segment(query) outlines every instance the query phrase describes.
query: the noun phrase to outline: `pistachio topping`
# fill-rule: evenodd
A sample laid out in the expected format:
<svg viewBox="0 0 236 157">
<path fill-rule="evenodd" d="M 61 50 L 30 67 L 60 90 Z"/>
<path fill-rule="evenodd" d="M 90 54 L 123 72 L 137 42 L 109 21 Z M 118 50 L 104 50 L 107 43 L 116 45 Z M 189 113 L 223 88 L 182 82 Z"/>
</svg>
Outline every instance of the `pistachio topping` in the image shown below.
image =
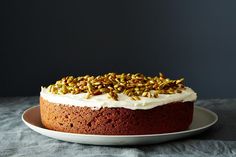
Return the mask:
<svg viewBox="0 0 236 157">
<path fill-rule="evenodd" d="M 56 81 L 56 83 L 48 86 L 47 89 L 52 93 L 61 95 L 69 93 L 72 94 L 87 93 L 85 98 L 89 99 L 92 96 L 103 94 L 107 94 L 109 98 L 113 99 L 117 101 L 118 99 L 118 93 L 122 93 L 127 95 L 133 100 L 140 100 L 140 97 L 157 98 L 159 94 L 170 94 L 181 93 L 185 88 L 184 83 L 184 78 L 176 80 L 172 80 L 166 77 L 161 73 L 157 76 L 152 77 L 146 76 L 140 73 L 133 74 L 129 73 L 115 74 L 117 73 L 109 73 L 103 75 L 95 76 L 91 76 L 87 75 L 78 77 L 68 76 L 64 77 L 60 80 Z"/>
</svg>

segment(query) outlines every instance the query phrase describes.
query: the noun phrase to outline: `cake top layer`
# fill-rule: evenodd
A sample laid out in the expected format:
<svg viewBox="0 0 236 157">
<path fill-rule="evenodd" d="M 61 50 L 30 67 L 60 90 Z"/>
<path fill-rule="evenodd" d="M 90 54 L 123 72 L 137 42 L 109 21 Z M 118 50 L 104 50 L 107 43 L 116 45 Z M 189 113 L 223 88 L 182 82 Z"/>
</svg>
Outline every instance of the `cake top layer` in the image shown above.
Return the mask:
<svg viewBox="0 0 236 157">
<path fill-rule="evenodd" d="M 85 98 L 86 94 L 86 93 L 73 94 L 69 93 L 61 95 L 49 92 L 47 88 L 42 88 L 40 94 L 41 97 L 49 102 L 59 104 L 82 107 L 89 107 L 93 109 L 107 108 L 125 108 L 133 110 L 138 110 L 136 109 L 144 110 L 151 109 L 158 106 L 165 105 L 170 103 L 179 102 L 186 102 L 190 101 L 192 102 L 196 100 L 197 96 L 197 95 L 191 88 L 187 87 L 185 87 L 185 91 L 184 89 L 181 93 L 169 94 L 160 94 L 159 93 L 158 98 L 154 98 L 144 97 L 140 96 L 140 100 L 134 100 L 130 99 L 130 97 L 125 94 L 121 93 L 118 93 L 118 95 L 119 101 L 115 101 L 112 99 L 108 98 L 106 94 L 97 95 L 92 97 L 88 99 Z M 153 92 L 155 91 L 151 91 L 151 93 Z"/>
<path fill-rule="evenodd" d="M 126 95 L 133 100 L 140 100 L 140 97 L 154 98 L 158 98 L 160 94 L 170 94 L 182 93 L 186 88 L 183 83 L 184 79 L 183 78 L 176 80 L 172 80 L 166 77 L 161 73 L 159 73 L 159 76 L 150 77 L 139 73 L 134 74 L 126 73 L 119 74 L 113 73 L 103 74 L 105 75 L 93 76 L 88 75 L 76 77 L 70 76 L 64 77 L 56 82 L 56 83 L 51 85 L 47 87 L 48 92 L 57 95 L 62 95 L 69 94 L 76 95 L 82 93 L 86 93 L 85 98 L 89 99 L 93 96 L 108 94 L 108 98 L 112 98 L 114 100 L 119 100 L 119 95 L 122 94 Z"/>
</svg>

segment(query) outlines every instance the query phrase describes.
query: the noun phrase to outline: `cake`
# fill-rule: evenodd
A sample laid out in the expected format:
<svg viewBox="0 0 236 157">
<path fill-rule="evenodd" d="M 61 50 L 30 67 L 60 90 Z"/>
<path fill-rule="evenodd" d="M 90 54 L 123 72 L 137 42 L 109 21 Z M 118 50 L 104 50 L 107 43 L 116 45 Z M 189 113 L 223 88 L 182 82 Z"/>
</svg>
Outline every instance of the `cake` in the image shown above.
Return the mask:
<svg viewBox="0 0 236 157">
<path fill-rule="evenodd" d="M 76 77 L 70 76 L 65 77 L 46 87 L 41 87 L 40 98 L 40 110 L 41 120 L 44 127 L 49 129 L 63 132 L 83 134 L 116 135 L 133 135 L 156 134 L 167 133 L 186 130 L 190 126 L 193 117 L 194 103 L 197 97 L 196 93 L 190 88 L 184 85 L 184 79 L 172 80 L 160 73 L 159 76 L 149 77 L 139 73 L 135 74 L 125 73 L 120 74 L 112 73 L 96 76 L 88 76 L 90 75 Z"/>
</svg>

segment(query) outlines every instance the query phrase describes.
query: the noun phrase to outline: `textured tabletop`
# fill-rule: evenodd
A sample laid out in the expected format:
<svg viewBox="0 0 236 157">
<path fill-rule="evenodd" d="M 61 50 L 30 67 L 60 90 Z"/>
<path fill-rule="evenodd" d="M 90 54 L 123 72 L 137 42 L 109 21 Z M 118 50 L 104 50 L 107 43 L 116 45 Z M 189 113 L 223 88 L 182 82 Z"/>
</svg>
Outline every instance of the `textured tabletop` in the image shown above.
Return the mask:
<svg viewBox="0 0 236 157">
<path fill-rule="evenodd" d="M 159 156 L 163 157 L 168 156 L 182 157 L 187 156 L 236 156 L 236 99 L 225 99 L 205 100 L 197 101 L 196 105 L 205 107 L 217 113 L 219 117 L 219 120 L 215 126 L 203 133 L 195 136 L 170 142 L 155 145 L 135 146 L 114 147 L 108 146 L 98 146 L 84 145 L 60 141 L 43 136 L 31 130 L 22 122 L 21 117 L 24 110 L 38 104 L 38 97 L 19 97 L 15 98 L 0 98 L 0 157 L 10 156 L 45 157 L 50 156 L 54 157 L 67 156 L 98 156 L 123 157 L 127 156 L 131 157 L 154 156 Z"/>
</svg>

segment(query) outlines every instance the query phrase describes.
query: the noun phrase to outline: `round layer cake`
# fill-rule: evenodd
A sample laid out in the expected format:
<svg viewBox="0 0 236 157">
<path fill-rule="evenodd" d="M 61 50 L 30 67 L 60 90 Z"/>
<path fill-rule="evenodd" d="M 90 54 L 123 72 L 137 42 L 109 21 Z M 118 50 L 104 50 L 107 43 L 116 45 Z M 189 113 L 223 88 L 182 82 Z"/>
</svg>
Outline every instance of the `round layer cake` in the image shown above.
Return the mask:
<svg viewBox="0 0 236 157">
<path fill-rule="evenodd" d="M 87 76 L 76 77 L 68 76 L 47 87 L 42 87 L 40 94 L 40 110 L 42 123 L 46 128 L 58 131 L 83 134 L 117 135 L 134 135 L 153 134 L 166 133 L 186 130 L 192 122 L 194 103 L 197 97 L 196 93 L 191 88 L 184 86 L 183 79 L 175 80 L 171 80 L 165 77 L 161 74 L 159 76 L 151 77 L 144 76 L 143 74 L 120 74 L 110 73 L 105 75 L 95 76 Z"/>
</svg>

